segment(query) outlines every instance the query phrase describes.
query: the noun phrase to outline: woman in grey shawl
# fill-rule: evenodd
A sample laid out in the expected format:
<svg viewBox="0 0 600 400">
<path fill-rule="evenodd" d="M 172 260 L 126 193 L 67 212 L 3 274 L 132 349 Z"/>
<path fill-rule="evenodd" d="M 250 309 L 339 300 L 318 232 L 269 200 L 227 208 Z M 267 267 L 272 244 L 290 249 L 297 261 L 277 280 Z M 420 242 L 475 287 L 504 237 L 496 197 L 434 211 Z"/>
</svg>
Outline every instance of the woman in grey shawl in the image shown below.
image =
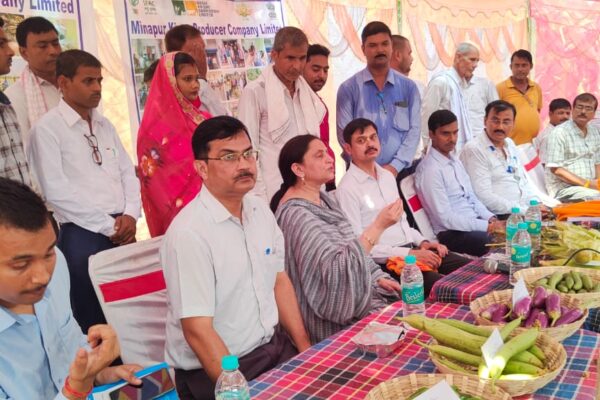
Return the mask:
<svg viewBox="0 0 600 400">
<path fill-rule="evenodd" d="M 400 287 L 396 281 L 389 278 L 369 256 L 369 252 L 385 229 L 398 221 L 402 211 L 401 203 L 394 203 L 384 209 L 373 224 L 357 239 L 351 225 L 344 215 L 334 197 L 320 190 L 323 185 L 333 179 L 334 165 L 323 142 L 313 135 L 302 135 L 293 138 L 284 145 L 279 156 L 279 168 L 284 182 L 270 203 L 285 237 L 285 267 L 294 286 L 304 321 L 312 343 L 316 343 L 359 320 L 373 311 L 385 306 L 389 298 L 396 300 Z"/>
</svg>

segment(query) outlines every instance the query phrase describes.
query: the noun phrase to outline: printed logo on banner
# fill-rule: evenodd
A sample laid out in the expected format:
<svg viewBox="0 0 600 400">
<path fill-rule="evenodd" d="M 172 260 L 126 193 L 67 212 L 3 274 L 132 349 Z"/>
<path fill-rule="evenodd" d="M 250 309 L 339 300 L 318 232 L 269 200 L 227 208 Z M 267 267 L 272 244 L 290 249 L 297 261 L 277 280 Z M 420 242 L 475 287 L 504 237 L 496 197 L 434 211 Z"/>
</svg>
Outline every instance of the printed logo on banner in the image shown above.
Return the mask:
<svg viewBox="0 0 600 400">
<path fill-rule="evenodd" d="M 266 6 L 268 13 L 269 18 L 273 20 L 278 19 L 278 16 L 275 10 L 275 6 L 271 3 L 267 3 Z"/>
</svg>

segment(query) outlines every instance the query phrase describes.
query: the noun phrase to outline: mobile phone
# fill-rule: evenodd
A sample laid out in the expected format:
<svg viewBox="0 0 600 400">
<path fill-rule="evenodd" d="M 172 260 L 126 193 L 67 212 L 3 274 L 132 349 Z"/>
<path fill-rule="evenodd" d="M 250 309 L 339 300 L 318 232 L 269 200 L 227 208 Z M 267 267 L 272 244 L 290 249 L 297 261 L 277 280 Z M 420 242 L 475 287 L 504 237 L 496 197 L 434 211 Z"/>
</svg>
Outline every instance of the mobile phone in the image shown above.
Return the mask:
<svg viewBox="0 0 600 400">
<path fill-rule="evenodd" d="M 175 386 L 169 373 L 168 367 L 164 364 L 160 364 L 141 371 L 135 374 L 142 380 L 141 385 L 131 385 L 124 381 L 117 382 L 117 383 L 96 388 L 93 393 L 91 399 L 96 400 L 162 400 L 177 399 Z"/>
</svg>

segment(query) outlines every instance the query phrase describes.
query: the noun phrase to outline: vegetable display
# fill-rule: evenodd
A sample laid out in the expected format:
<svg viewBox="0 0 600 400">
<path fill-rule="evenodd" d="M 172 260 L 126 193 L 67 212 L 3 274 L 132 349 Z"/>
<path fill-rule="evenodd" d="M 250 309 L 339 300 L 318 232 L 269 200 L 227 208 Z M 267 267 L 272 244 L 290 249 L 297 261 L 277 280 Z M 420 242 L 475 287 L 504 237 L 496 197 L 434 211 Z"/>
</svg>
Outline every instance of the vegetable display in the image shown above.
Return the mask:
<svg viewBox="0 0 600 400">
<path fill-rule="evenodd" d="M 556 271 L 550 276 L 539 279 L 533 284 L 536 289 L 540 287 L 552 290 L 556 290 L 562 293 L 578 294 L 585 293 L 600 293 L 600 282 L 596 282 L 588 275 L 584 272 L 579 272 L 573 270 L 566 272 Z"/>
<path fill-rule="evenodd" d="M 541 256 L 540 265 L 564 265 L 584 267 L 591 267 L 587 264 L 595 260 L 600 260 L 600 231 L 566 222 L 557 222 L 552 226 L 542 228 L 541 244 Z"/>
</svg>

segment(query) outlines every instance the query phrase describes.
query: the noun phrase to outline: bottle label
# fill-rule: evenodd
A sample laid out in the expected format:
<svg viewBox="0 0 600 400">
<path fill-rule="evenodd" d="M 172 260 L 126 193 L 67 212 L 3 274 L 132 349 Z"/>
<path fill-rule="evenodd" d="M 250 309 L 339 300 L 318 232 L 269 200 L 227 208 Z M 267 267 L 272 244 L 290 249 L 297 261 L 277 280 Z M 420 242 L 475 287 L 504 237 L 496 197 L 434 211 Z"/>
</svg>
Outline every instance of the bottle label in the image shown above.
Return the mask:
<svg viewBox="0 0 600 400">
<path fill-rule="evenodd" d="M 518 230 L 518 226 L 517 225 L 507 224 L 506 227 L 506 235 L 507 241 L 511 241 L 513 237 Z"/>
<path fill-rule="evenodd" d="M 526 221 L 528 225 L 528 226 L 527 230 L 530 235 L 539 235 L 541 232 L 541 221 L 531 220 L 530 221 Z"/>
<path fill-rule="evenodd" d="M 517 263 L 529 263 L 531 258 L 531 246 L 512 245 L 511 254 L 511 261 Z"/>
<path fill-rule="evenodd" d="M 423 285 L 414 285 L 416 286 L 404 287 L 402 289 L 402 301 L 407 304 L 414 305 L 420 304 L 424 302 L 424 294 Z"/>
</svg>

